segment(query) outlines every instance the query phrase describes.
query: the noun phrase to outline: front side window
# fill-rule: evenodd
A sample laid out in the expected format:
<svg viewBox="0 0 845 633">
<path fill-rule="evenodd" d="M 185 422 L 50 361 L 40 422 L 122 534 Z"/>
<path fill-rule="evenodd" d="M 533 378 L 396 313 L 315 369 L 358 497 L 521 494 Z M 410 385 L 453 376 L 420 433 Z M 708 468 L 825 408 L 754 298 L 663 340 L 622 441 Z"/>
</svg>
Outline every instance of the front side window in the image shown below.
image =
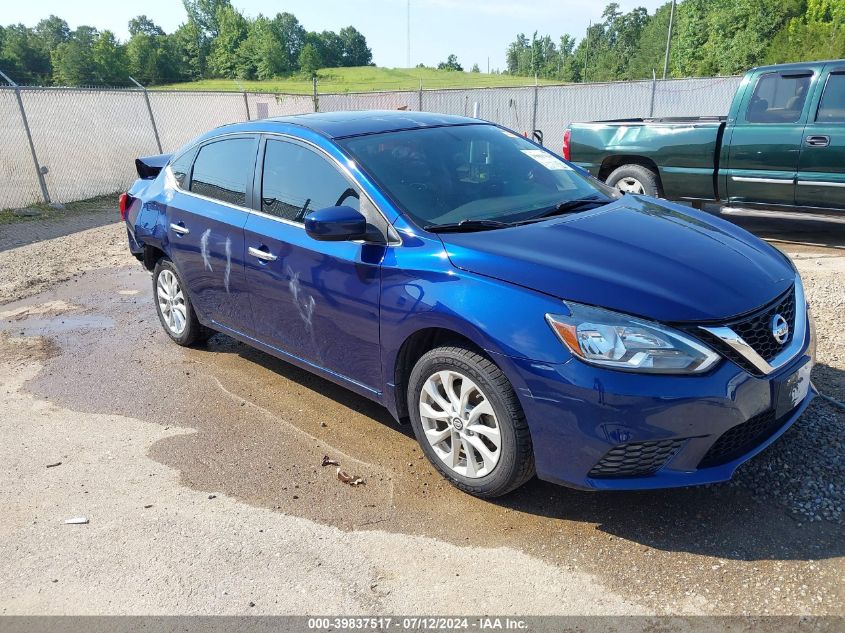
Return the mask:
<svg viewBox="0 0 845 633">
<path fill-rule="evenodd" d="M 553 154 L 504 129 L 491 125 L 468 125 L 425 128 L 352 137 L 339 142 L 409 216 L 421 227 L 468 221 L 518 222 L 541 216 L 563 204 L 584 200 L 599 204 L 607 203 L 620 194 L 579 171 Z"/>
<path fill-rule="evenodd" d="M 829 76 L 820 104 L 816 121 L 822 123 L 845 123 L 845 72 L 840 73 L 834 73 Z"/>
<path fill-rule="evenodd" d="M 760 76 L 748 106 L 746 120 L 751 123 L 794 123 L 799 121 L 806 99 L 812 76 L 811 74 L 789 75 L 782 75 L 778 73 L 768 73 Z"/>
<path fill-rule="evenodd" d="M 256 140 L 248 138 L 236 138 L 209 143 L 200 149 L 194 164 L 190 187 L 191 191 L 220 201 L 246 207 L 246 192 L 252 181 Z"/>
<path fill-rule="evenodd" d="M 265 148 L 261 193 L 261 210 L 265 213 L 294 222 L 301 222 L 308 212 L 334 206 L 345 205 L 359 210 L 359 193 L 339 171 L 335 166 L 312 150 L 301 145 L 285 141 L 267 140 Z"/>
</svg>

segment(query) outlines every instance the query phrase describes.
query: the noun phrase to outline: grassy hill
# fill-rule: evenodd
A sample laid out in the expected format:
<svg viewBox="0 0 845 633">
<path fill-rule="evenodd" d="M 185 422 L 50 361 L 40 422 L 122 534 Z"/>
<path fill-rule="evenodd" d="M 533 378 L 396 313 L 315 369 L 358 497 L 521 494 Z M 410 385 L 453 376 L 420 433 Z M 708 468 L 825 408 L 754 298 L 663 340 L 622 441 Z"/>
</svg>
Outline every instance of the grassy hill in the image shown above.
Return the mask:
<svg viewBox="0 0 845 633">
<path fill-rule="evenodd" d="M 509 75 L 447 71 L 428 68 L 396 69 L 366 66 L 346 68 L 329 68 L 318 71 L 318 90 L 322 93 L 382 91 L 391 90 L 418 90 L 422 82 L 422 88 L 463 88 L 534 85 L 534 78 Z M 233 91 L 276 92 L 281 93 L 308 94 L 312 93 L 312 81 L 301 75 L 264 81 L 212 79 L 158 86 L 153 89 Z M 541 79 L 539 83 L 552 83 Z"/>
</svg>

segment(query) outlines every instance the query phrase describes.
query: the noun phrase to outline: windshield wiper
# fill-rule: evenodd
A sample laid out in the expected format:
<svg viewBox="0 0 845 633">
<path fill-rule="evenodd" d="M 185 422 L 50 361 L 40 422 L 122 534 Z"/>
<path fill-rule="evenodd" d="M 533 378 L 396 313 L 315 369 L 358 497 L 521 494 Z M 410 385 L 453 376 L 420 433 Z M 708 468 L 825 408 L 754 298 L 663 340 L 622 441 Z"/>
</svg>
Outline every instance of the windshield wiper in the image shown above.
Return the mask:
<svg viewBox="0 0 845 633">
<path fill-rule="evenodd" d="M 531 222 L 566 213 L 580 210 L 588 206 L 600 206 L 607 203 L 601 200 L 599 195 L 592 195 L 562 202 L 544 211 L 537 215 L 522 222 L 523 223 Z"/>
<path fill-rule="evenodd" d="M 458 232 L 468 232 L 499 229 L 514 226 L 512 224 L 494 220 L 479 220 L 465 219 L 455 223 L 432 224 L 422 227 L 427 231 L 435 233 Z"/>
</svg>

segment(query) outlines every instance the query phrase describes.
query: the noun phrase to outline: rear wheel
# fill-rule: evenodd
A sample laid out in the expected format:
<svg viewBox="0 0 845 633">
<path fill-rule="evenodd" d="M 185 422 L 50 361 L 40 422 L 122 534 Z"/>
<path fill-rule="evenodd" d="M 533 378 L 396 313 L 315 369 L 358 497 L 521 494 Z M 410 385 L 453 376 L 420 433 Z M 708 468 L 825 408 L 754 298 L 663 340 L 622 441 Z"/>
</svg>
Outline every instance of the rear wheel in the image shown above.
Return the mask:
<svg viewBox="0 0 845 633">
<path fill-rule="evenodd" d="M 618 189 L 622 192 L 649 196 L 654 197 L 660 197 L 662 194 L 658 175 L 652 170 L 639 164 L 628 164 L 620 167 L 613 171 L 606 179 L 607 184 Z"/>
<path fill-rule="evenodd" d="M 428 352 L 419 360 L 411 373 L 407 395 L 412 426 L 416 437 L 428 459 L 443 476 L 460 489 L 480 497 L 495 497 L 503 495 L 522 485 L 534 475 L 533 449 L 527 424 L 516 396 L 508 380 L 493 362 L 476 352 L 460 347 L 441 347 Z"/>
<path fill-rule="evenodd" d="M 214 332 L 199 323 L 181 278 L 172 261 L 163 256 L 157 263 L 153 272 L 153 287 L 155 303 L 158 315 L 163 328 L 173 341 L 180 345 L 187 346 L 207 340 Z"/>
</svg>

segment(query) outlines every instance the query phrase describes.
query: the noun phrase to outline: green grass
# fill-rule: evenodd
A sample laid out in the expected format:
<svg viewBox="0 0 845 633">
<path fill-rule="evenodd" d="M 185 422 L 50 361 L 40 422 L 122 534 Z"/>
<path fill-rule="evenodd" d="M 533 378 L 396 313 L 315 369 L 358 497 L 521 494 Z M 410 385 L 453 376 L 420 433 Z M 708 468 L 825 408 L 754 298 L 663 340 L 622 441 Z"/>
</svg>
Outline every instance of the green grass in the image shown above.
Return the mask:
<svg viewBox="0 0 845 633">
<path fill-rule="evenodd" d="M 422 85 L 423 89 L 517 86 L 534 85 L 534 78 L 509 75 L 447 71 L 428 68 L 396 69 L 366 66 L 347 68 L 329 68 L 318 71 L 318 89 L 320 93 L 366 92 L 371 91 L 416 90 Z M 312 79 L 299 75 L 265 81 L 212 79 L 158 86 L 151 89 L 229 91 L 272 92 L 277 93 L 312 94 Z M 553 83 L 541 79 L 539 83 Z"/>
</svg>

